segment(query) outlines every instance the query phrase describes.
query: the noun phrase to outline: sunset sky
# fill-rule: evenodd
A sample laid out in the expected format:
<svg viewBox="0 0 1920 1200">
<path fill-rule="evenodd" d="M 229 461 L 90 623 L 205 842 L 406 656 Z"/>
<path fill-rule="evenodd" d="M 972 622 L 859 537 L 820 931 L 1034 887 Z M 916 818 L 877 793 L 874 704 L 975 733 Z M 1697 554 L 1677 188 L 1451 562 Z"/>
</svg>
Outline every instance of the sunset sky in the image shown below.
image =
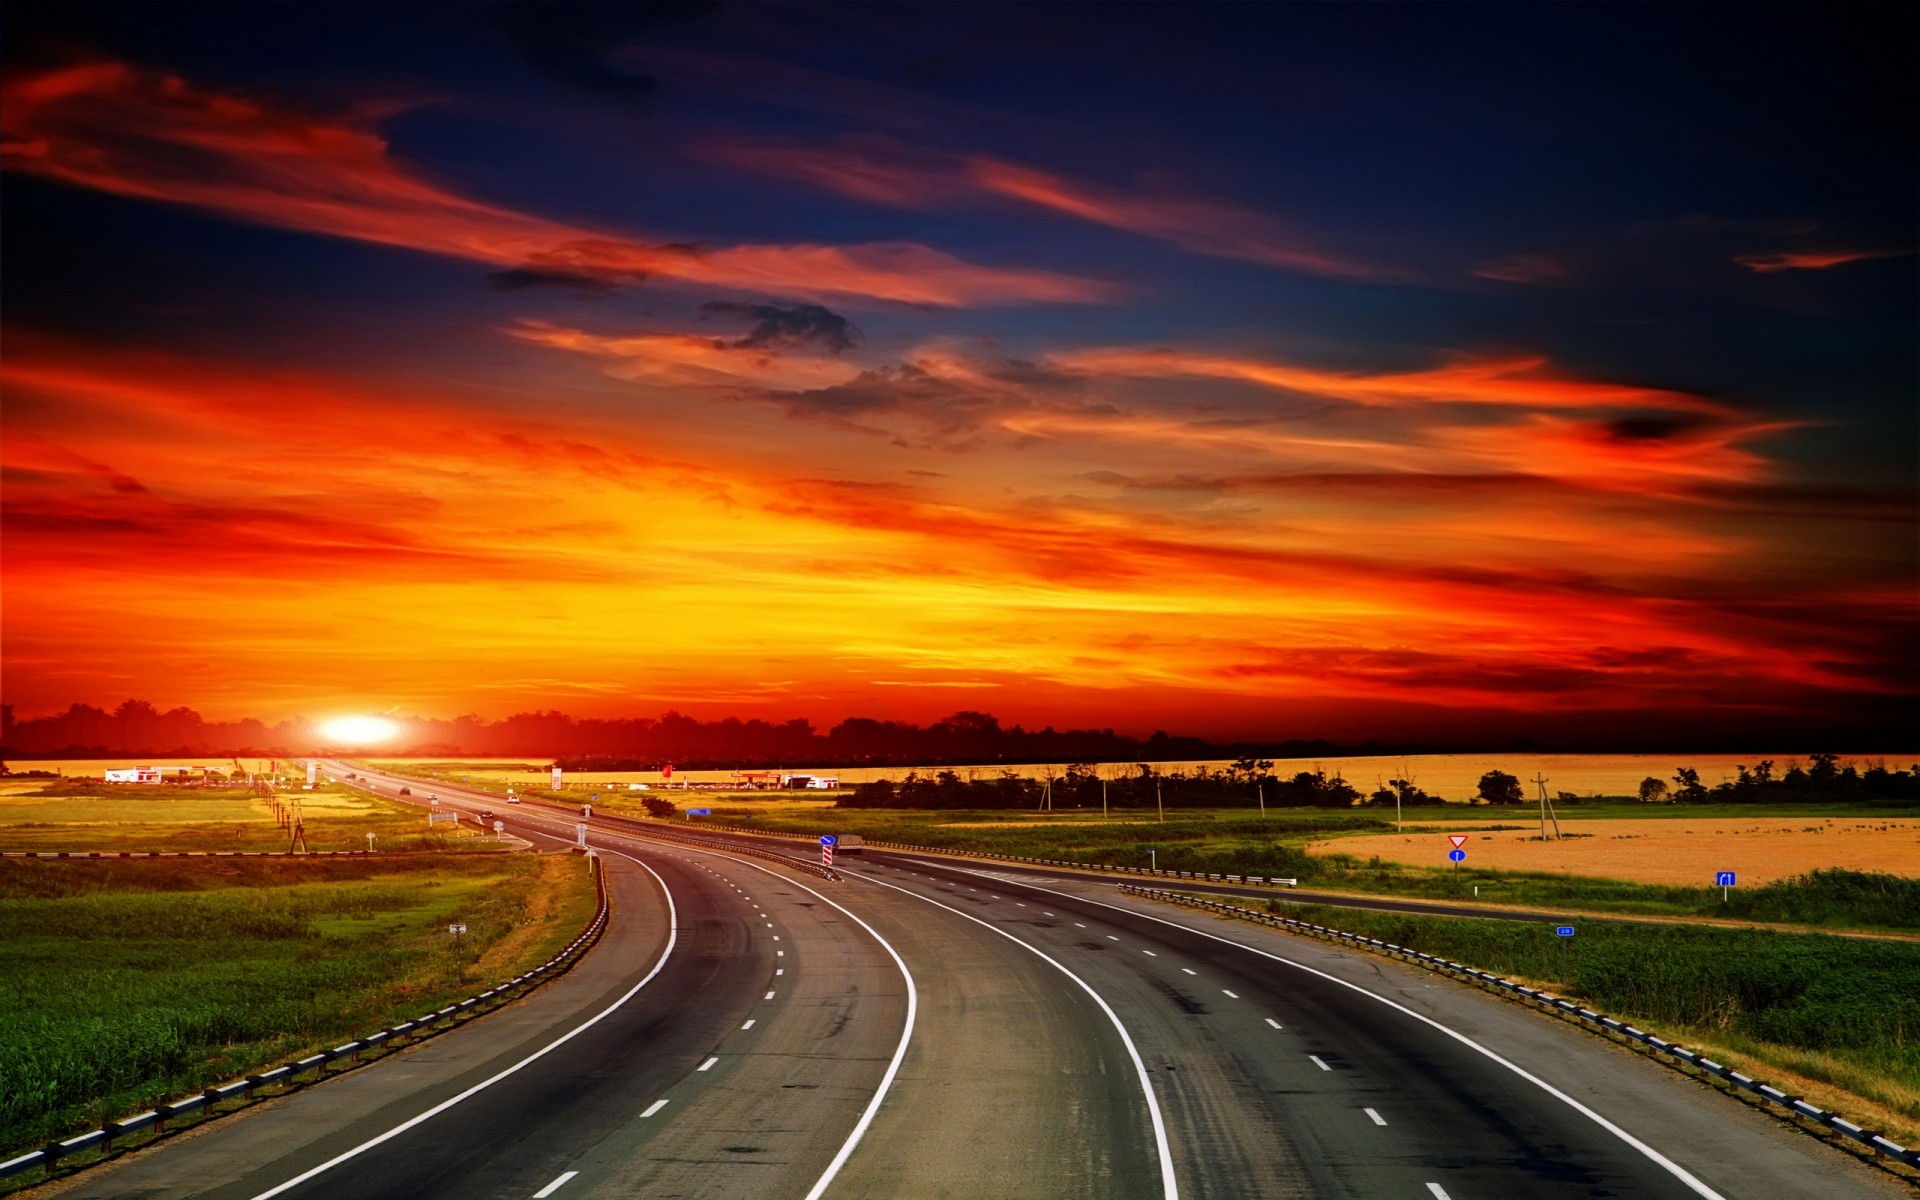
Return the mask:
<svg viewBox="0 0 1920 1200">
<path fill-rule="evenodd" d="M 248 5 L 11 3 L 4 9 L 4 696 L 21 717 L 134 696 L 219 717 L 458 712 L 932 719 L 965 708 L 1017 721 L 1215 736 L 1462 739 L 1828 726 L 1911 729 L 1917 688 L 1916 161 L 1910 42 L 1883 9 L 1773 6 Z"/>
</svg>

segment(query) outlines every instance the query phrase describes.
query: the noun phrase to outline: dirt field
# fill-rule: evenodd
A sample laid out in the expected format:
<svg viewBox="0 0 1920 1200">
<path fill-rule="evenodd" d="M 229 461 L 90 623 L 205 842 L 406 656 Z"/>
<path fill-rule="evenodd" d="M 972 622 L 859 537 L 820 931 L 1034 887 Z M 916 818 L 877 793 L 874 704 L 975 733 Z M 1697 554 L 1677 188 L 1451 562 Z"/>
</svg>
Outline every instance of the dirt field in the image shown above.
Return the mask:
<svg viewBox="0 0 1920 1200">
<path fill-rule="evenodd" d="M 1753 886 L 1822 867 L 1841 867 L 1920 877 L 1920 820 L 1909 818 L 1756 817 L 1716 819 L 1666 819 L 1560 820 L 1563 833 L 1591 835 L 1544 843 L 1533 840 L 1536 830 L 1471 833 L 1465 866 L 1500 870 L 1561 872 L 1658 884 L 1711 885 L 1717 871 L 1735 871 L 1740 886 Z M 1445 867 L 1450 846 L 1442 827 L 1396 834 L 1354 836 L 1310 843 L 1311 853 L 1335 852 L 1415 866 Z"/>
</svg>

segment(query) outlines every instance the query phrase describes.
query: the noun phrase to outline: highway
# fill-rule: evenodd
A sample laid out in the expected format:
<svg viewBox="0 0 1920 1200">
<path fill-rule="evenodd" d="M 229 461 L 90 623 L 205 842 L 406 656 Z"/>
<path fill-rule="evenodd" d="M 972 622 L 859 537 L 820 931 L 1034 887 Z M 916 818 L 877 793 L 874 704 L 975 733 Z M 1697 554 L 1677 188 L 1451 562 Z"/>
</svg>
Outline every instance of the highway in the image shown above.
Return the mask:
<svg viewBox="0 0 1920 1200">
<path fill-rule="evenodd" d="M 659 839 L 630 823 L 595 817 L 588 841 L 605 860 L 615 913 L 604 941 L 568 975 L 508 1008 L 386 1060 L 75 1178 L 61 1193 L 93 1197 L 868 1197 L 1331 1197 L 1469 1200 L 1497 1197 L 1865 1197 L 1906 1195 L 1899 1184 L 1641 1057 L 1458 984 L 1385 960 L 1121 896 L 1110 881 L 873 851 L 835 863 L 847 878 L 833 883 L 755 859 Z M 548 850 L 573 842 L 576 815 L 436 785 L 443 807 L 493 808 L 514 834 Z M 423 784 L 373 777 L 383 794 Z M 756 843 L 798 857 L 805 844 Z"/>
</svg>

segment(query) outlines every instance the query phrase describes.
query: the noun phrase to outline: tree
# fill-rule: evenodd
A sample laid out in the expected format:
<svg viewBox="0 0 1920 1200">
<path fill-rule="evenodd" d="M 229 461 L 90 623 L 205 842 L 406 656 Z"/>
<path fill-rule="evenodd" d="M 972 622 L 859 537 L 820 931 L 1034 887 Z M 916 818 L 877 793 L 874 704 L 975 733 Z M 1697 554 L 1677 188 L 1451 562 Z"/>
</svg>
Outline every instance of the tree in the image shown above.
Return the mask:
<svg viewBox="0 0 1920 1200">
<path fill-rule="evenodd" d="M 1639 799 L 1645 803 L 1660 803 L 1667 801 L 1669 789 L 1665 781 L 1654 777 L 1646 777 L 1639 786 Z"/>
<path fill-rule="evenodd" d="M 1478 783 L 1478 797 L 1489 804 L 1518 805 L 1524 800 L 1523 788 L 1517 777 L 1496 768 L 1483 774 Z"/>
<path fill-rule="evenodd" d="M 649 796 L 642 799 L 642 805 L 648 815 L 654 818 L 663 820 L 668 819 L 676 815 L 678 811 L 674 803 L 661 797 Z"/>
<path fill-rule="evenodd" d="M 1674 780 L 1679 786 L 1673 798 L 1683 802 L 1700 802 L 1708 798 L 1708 791 L 1701 783 L 1697 769 L 1683 767 L 1677 769 Z"/>
</svg>

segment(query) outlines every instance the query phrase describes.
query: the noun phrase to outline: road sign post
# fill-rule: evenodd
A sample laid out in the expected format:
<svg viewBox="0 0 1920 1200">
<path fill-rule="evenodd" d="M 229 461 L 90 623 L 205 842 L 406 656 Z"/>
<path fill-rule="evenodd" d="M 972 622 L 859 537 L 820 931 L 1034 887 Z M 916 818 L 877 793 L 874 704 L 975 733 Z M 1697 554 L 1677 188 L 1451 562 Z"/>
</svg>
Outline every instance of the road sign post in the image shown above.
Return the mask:
<svg viewBox="0 0 1920 1200">
<path fill-rule="evenodd" d="M 1728 901 L 1730 888 L 1736 885 L 1736 873 L 1732 871 L 1721 871 L 1716 873 L 1716 885 L 1721 886 L 1723 890 L 1723 904 Z"/>
<path fill-rule="evenodd" d="M 819 840 L 822 850 L 822 863 L 823 867 L 830 869 L 832 864 L 834 849 L 838 839 L 833 835 L 822 835 Z"/>
<path fill-rule="evenodd" d="M 586 840 L 587 836 L 588 826 L 585 822 L 576 824 L 577 844 L 583 847 L 587 844 Z"/>
<path fill-rule="evenodd" d="M 493 823 L 493 829 L 496 838 L 504 833 L 504 822 L 496 819 Z"/>
<path fill-rule="evenodd" d="M 1555 932 L 1561 946 L 1562 968 L 1562 985 L 1571 988 L 1571 982 L 1568 951 L 1575 931 L 1573 926 L 1567 925 L 1561 925 L 1556 928 Z"/>
</svg>

